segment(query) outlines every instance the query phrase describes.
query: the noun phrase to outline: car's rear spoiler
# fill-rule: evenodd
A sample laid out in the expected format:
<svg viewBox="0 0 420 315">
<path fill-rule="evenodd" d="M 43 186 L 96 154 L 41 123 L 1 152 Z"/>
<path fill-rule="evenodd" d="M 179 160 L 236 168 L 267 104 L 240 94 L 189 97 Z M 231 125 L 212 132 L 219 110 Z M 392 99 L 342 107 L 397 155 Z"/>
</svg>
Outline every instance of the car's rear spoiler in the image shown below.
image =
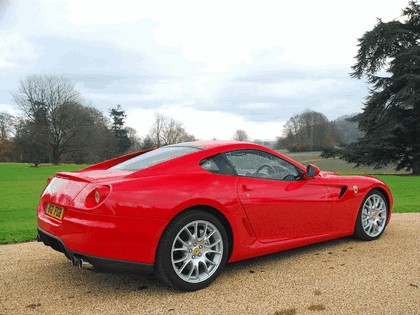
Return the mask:
<svg viewBox="0 0 420 315">
<path fill-rule="evenodd" d="M 156 148 L 151 148 L 153 149 L 149 149 L 135 152 L 131 153 L 121 156 L 96 164 L 90 166 L 79 171 L 80 172 L 98 170 L 105 170 L 110 168 L 116 165 L 132 158 L 140 155 L 155 149 Z"/>
</svg>

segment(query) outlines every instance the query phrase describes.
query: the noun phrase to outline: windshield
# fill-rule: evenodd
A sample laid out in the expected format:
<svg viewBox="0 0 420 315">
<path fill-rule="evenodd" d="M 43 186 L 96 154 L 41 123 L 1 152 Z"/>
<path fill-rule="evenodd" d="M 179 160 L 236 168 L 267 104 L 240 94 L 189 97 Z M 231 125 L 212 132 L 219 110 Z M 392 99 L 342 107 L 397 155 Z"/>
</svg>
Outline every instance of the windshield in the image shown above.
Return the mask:
<svg viewBox="0 0 420 315">
<path fill-rule="evenodd" d="M 178 157 L 194 152 L 201 150 L 197 147 L 177 146 L 168 146 L 166 147 L 162 147 L 158 149 L 150 151 L 140 155 L 118 164 L 110 168 L 110 170 L 117 170 L 136 171 L 141 170 Z"/>
</svg>

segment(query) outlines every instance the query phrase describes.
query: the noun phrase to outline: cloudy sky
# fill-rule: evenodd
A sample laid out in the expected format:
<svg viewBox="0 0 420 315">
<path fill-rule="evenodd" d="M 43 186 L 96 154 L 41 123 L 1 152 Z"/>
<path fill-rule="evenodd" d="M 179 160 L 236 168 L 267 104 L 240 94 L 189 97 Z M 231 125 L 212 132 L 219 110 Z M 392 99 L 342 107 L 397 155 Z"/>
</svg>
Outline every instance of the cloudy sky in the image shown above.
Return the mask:
<svg viewBox="0 0 420 315">
<path fill-rule="evenodd" d="M 330 119 L 361 111 L 367 91 L 366 82 L 348 77 L 357 51 L 357 39 L 366 31 L 372 29 L 378 16 L 386 21 L 399 17 L 408 0 L 362 0 L 238 1 L 228 0 L 196 1 L 161 1 L 25 0 L 0 0 L 0 110 L 14 114 L 18 112 L 11 98 L 20 80 L 30 74 L 47 74 L 62 75 L 72 80 L 77 88 L 92 105 L 104 112 L 120 103 L 128 114 L 127 125 L 137 129 L 139 136 L 147 134 L 157 112 L 170 116 L 182 122 L 188 132 L 201 139 L 230 139 L 236 129 L 244 129 L 252 139 L 273 139 L 282 133 L 283 124 L 292 116 L 310 108 L 323 113 Z"/>
</svg>

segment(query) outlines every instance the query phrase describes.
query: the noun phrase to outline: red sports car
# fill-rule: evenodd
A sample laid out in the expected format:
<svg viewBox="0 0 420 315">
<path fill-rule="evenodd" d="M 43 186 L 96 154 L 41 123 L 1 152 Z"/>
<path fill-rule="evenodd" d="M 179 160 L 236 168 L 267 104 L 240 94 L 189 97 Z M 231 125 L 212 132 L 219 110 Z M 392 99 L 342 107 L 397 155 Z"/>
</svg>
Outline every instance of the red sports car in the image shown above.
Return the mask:
<svg viewBox="0 0 420 315">
<path fill-rule="evenodd" d="M 306 167 L 274 150 L 252 143 L 211 141 L 183 143 L 130 154 L 97 164 L 76 172 L 59 172 L 50 180 L 43 193 L 37 210 L 38 222 L 38 240 L 65 254 L 75 265 L 82 266 L 88 263 L 99 269 L 112 267 L 137 270 L 143 272 L 156 272 L 165 283 L 184 290 L 196 290 L 206 287 L 218 276 L 227 262 L 232 262 L 350 235 L 369 241 L 381 236 L 391 216 L 392 196 L 388 187 L 378 179 L 360 176 L 339 176 L 330 172 L 321 172 L 313 164 Z"/>
</svg>

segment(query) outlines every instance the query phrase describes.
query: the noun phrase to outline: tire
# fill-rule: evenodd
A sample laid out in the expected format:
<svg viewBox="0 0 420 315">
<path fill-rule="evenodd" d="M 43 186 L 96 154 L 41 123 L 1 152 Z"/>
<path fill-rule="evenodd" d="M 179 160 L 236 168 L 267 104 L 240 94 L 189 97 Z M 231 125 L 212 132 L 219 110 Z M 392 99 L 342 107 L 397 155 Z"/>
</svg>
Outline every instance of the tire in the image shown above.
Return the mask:
<svg viewBox="0 0 420 315">
<path fill-rule="evenodd" d="M 359 210 L 355 227 L 354 236 L 359 239 L 366 241 L 369 241 L 377 239 L 382 235 L 385 229 L 387 222 L 389 211 L 389 206 L 388 202 L 383 193 L 378 190 L 374 189 L 368 193 L 364 199 L 362 204 Z"/>
<path fill-rule="evenodd" d="M 205 288 L 215 280 L 226 264 L 229 247 L 227 234 L 225 228 L 216 217 L 202 210 L 191 210 L 180 215 L 171 222 L 163 233 L 158 247 L 156 259 L 156 271 L 159 278 L 166 283 L 180 290 L 191 291 L 199 290 Z"/>
</svg>

